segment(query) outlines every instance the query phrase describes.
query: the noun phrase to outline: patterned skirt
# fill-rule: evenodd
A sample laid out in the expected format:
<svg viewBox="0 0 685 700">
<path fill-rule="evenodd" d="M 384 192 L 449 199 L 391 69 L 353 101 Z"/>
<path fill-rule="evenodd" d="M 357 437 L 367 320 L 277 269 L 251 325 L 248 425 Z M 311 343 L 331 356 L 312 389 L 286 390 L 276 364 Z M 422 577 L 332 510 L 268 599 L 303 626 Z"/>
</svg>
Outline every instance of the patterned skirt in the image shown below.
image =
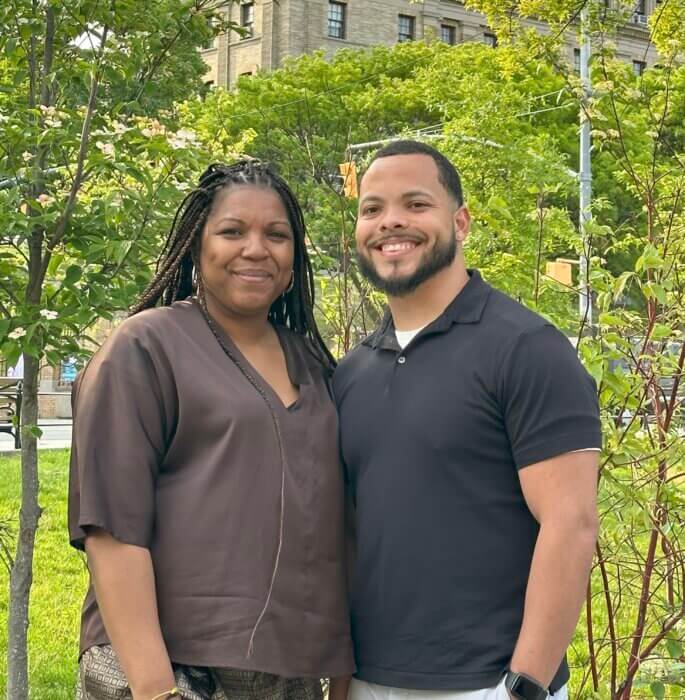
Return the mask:
<svg viewBox="0 0 685 700">
<path fill-rule="evenodd" d="M 286 678 L 262 672 L 220 668 L 209 669 L 183 666 L 174 668 L 177 686 L 184 700 L 321 700 L 323 696 L 321 683 L 318 679 Z M 114 651 L 110 645 L 90 647 L 81 657 L 76 695 L 76 700 L 132 700 L 131 693 Z"/>
</svg>

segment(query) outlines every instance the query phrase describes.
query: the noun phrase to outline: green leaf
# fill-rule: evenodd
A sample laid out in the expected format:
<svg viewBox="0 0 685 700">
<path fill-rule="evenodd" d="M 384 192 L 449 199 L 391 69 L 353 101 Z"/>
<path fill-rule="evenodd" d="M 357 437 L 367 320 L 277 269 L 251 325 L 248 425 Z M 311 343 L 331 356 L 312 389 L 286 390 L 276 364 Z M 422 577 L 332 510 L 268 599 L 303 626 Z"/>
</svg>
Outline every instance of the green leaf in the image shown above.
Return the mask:
<svg viewBox="0 0 685 700">
<path fill-rule="evenodd" d="M 658 700 L 663 700 L 665 696 L 665 687 L 663 683 L 659 682 L 650 683 L 650 689 L 654 697 Z"/>
<path fill-rule="evenodd" d="M 627 321 L 619 316 L 609 313 L 601 313 L 599 319 L 600 324 L 609 326 L 624 327 L 629 325 Z"/>
<path fill-rule="evenodd" d="M 659 253 L 659 252 L 653 244 L 649 243 L 645 246 L 643 253 L 637 260 L 635 264 L 635 270 L 639 272 L 648 269 L 658 269 L 662 267 L 664 262 L 663 258 Z"/>
<path fill-rule="evenodd" d="M 612 392 L 614 396 L 622 398 L 628 393 L 630 386 L 628 382 L 617 374 L 615 373 L 607 372 L 603 374 L 603 379 L 606 385 Z"/>
<path fill-rule="evenodd" d="M 652 287 L 654 294 L 658 301 L 662 304 L 666 304 L 668 301 L 666 290 L 663 286 L 655 283 Z"/>
<path fill-rule="evenodd" d="M 36 425 L 30 425 L 23 428 L 27 433 L 33 437 L 37 438 L 41 438 L 44 432 Z"/>
<path fill-rule="evenodd" d="M 628 282 L 635 274 L 631 271 L 625 271 L 620 274 L 618 278 L 614 282 L 613 289 L 614 297 L 614 301 L 618 300 L 623 294 L 626 286 Z"/>
<path fill-rule="evenodd" d="M 76 265 L 71 265 L 67 270 L 64 278 L 63 285 L 68 287 L 74 285 L 78 281 L 79 281 L 82 275 L 82 270 L 80 266 Z"/>
<path fill-rule="evenodd" d="M 653 330 L 652 335 L 652 339 L 657 340 L 661 340 L 669 337 L 674 334 L 674 330 L 669 326 L 665 324 L 656 324 Z"/>
<path fill-rule="evenodd" d="M 667 639 L 666 643 L 666 647 L 670 656 L 674 659 L 679 659 L 683 654 L 683 644 L 675 639 Z"/>
<path fill-rule="evenodd" d="M 601 358 L 598 358 L 586 363 L 586 369 L 594 379 L 598 385 L 602 380 L 604 372 L 604 364 Z"/>
<path fill-rule="evenodd" d="M 2 353 L 8 367 L 12 367 L 16 365 L 22 353 L 21 347 L 15 341 L 9 341 L 3 346 Z"/>
<path fill-rule="evenodd" d="M 644 294 L 647 299 L 656 298 L 659 303 L 663 304 L 667 304 L 667 293 L 663 286 L 655 283 L 646 283 L 641 286 Z"/>
<path fill-rule="evenodd" d="M 65 257 L 63 253 L 53 253 L 52 257 L 48 266 L 48 277 L 55 277 L 58 270 Z"/>
</svg>

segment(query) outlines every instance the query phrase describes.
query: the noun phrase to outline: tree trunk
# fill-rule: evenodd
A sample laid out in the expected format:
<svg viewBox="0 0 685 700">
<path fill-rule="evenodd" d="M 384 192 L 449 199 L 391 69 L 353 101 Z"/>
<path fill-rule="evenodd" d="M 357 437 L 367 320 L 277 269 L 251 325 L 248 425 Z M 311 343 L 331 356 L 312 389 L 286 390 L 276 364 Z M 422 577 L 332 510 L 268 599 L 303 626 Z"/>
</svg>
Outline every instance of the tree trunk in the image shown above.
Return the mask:
<svg viewBox="0 0 685 700">
<path fill-rule="evenodd" d="M 24 355 L 24 368 L 23 399 L 21 418 L 22 442 L 21 465 L 22 474 L 21 485 L 21 506 L 16 554 L 10 575 L 10 597 L 8 631 L 8 658 L 7 700 L 28 700 L 29 691 L 27 640 L 29 621 L 29 599 L 33 576 L 33 552 L 41 509 L 38 503 L 39 490 L 37 440 L 28 428 L 37 424 L 38 412 L 38 395 L 39 359 Z"/>
</svg>

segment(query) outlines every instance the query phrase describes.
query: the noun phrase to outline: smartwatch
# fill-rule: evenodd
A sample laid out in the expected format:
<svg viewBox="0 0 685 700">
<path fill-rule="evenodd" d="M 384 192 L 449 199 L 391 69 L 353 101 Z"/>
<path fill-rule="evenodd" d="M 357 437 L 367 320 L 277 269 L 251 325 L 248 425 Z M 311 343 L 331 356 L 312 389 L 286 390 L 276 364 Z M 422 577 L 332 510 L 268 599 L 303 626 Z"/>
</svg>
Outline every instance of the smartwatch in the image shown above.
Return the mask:
<svg viewBox="0 0 685 700">
<path fill-rule="evenodd" d="M 546 700 L 549 691 L 541 685 L 533 678 L 524 674 L 508 671 L 505 678 L 505 686 L 514 698 L 521 700 Z"/>
</svg>

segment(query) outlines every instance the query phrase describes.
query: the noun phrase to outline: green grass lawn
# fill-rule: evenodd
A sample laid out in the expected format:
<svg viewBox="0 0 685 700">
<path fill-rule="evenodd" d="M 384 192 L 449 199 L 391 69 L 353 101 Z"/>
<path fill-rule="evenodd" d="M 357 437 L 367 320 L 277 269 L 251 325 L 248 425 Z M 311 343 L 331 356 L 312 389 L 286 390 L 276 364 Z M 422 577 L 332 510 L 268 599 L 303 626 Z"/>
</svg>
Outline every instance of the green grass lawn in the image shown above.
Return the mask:
<svg viewBox="0 0 685 700">
<path fill-rule="evenodd" d="M 76 672 L 80 610 L 88 579 L 84 558 L 68 544 L 67 522 L 68 450 L 40 451 L 41 505 L 44 509 L 37 537 L 34 565 L 34 582 L 31 598 L 29 640 L 31 700 L 73 700 Z M 11 522 L 16 527 L 20 493 L 20 458 L 0 456 L 0 522 Z M 588 687 L 580 694 L 577 689 L 587 666 L 587 642 L 582 618 L 568 656 L 573 668 L 570 697 L 579 700 L 588 700 L 593 697 Z M 5 699 L 8 597 L 8 571 L 0 564 L 0 699 Z M 681 686 L 671 685 L 665 694 L 666 698 L 685 698 Z M 633 698 L 652 697 L 648 685 L 633 690 Z M 601 677 L 603 688 L 599 696 L 606 697 L 606 670 L 603 666 Z M 629 628 L 634 616 L 634 608 L 626 603 L 629 614 L 625 623 Z M 599 603 L 595 611 L 596 619 L 603 614 Z M 621 659 L 621 670 L 626 663 Z"/>
<path fill-rule="evenodd" d="M 34 581 L 31 597 L 29 639 L 31 700 L 73 700 L 77 658 L 80 608 L 87 586 L 87 574 L 84 559 L 68 544 L 67 525 L 68 450 L 40 451 L 41 504 L 43 511 L 37 537 L 34 564 Z M 15 531 L 20 499 L 20 466 L 18 457 L 0 456 L 0 521 L 12 521 Z M 0 698 L 5 698 L 8 600 L 9 583 L 7 570 L 0 566 Z"/>
</svg>

